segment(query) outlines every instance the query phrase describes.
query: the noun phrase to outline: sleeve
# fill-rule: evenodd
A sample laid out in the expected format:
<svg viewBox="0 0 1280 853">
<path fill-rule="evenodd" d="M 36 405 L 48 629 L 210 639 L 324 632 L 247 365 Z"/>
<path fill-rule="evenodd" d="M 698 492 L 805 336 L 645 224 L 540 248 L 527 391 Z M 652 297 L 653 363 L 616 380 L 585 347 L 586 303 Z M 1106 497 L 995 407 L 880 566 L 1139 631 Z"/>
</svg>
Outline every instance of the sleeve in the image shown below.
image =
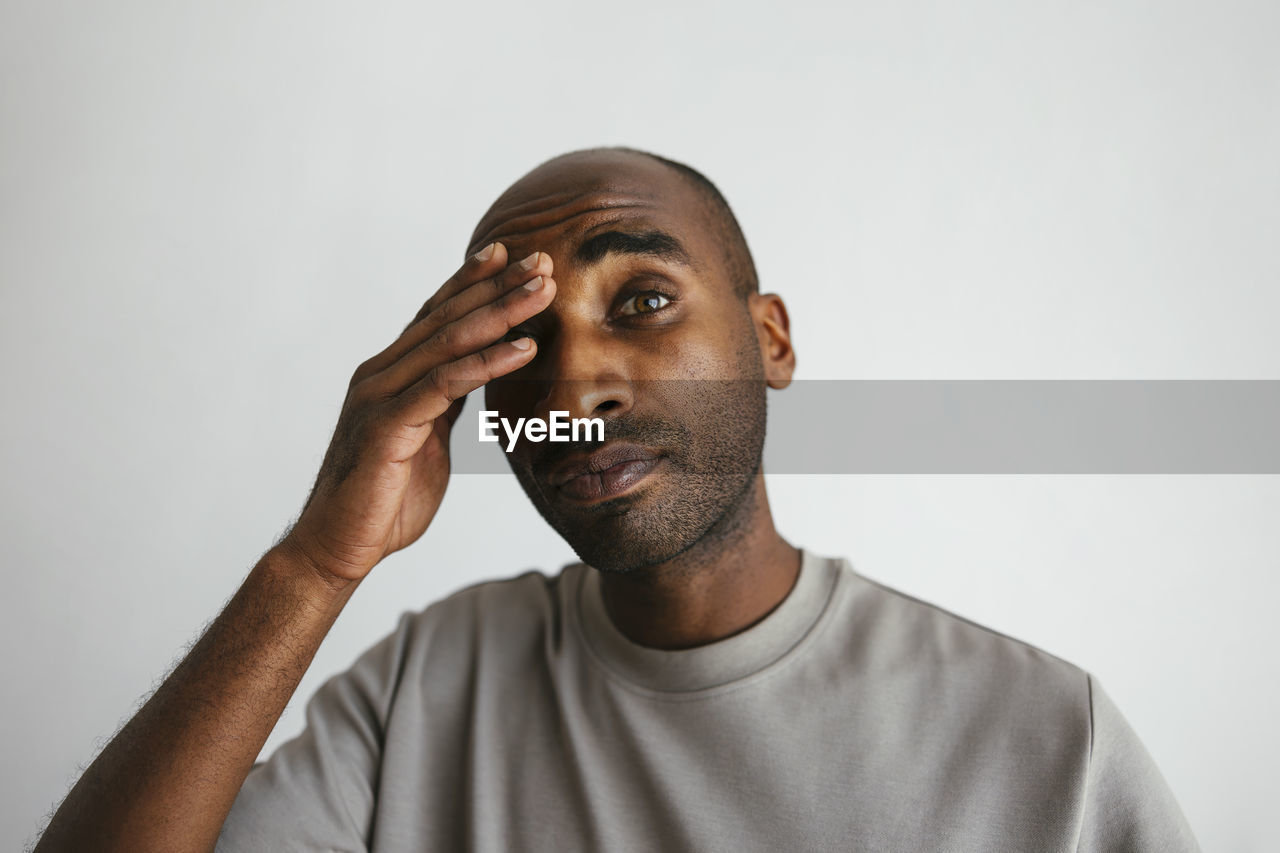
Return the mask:
<svg viewBox="0 0 1280 853">
<path fill-rule="evenodd" d="M 1091 675 L 1089 682 L 1092 721 L 1091 742 L 1082 827 L 1077 848 L 1078 853 L 1179 853 L 1201 850 L 1171 791 L 1151 757 L 1123 716 Z"/>
<path fill-rule="evenodd" d="M 364 851 L 368 849 L 381 753 L 382 734 L 397 684 L 409 632 L 410 615 L 403 616 L 396 631 L 365 652 L 350 669 L 324 683 L 307 705 L 305 731 L 280 747 L 265 764 L 258 765 L 247 777 L 223 826 L 216 848 L 221 853 L 236 851 Z"/>
</svg>

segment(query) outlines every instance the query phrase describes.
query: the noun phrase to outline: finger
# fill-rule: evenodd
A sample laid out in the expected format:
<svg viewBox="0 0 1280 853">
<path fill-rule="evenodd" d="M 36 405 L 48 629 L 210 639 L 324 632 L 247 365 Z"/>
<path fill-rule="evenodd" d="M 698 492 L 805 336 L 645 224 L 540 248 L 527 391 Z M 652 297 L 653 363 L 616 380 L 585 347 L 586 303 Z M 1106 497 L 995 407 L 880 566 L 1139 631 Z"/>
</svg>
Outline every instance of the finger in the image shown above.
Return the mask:
<svg viewBox="0 0 1280 853">
<path fill-rule="evenodd" d="M 437 366 L 400 394 L 404 422 L 415 428 L 434 422 L 455 408 L 458 414 L 461 410 L 460 403 L 468 394 L 492 380 L 512 372 L 527 364 L 537 352 L 536 342 L 527 337 L 509 341 L 503 341 L 454 361 Z"/>
<path fill-rule="evenodd" d="M 367 376 L 376 373 L 394 362 L 421 341 L 422 337 L 413 335 L 414 327 L 438 305 L 457 293 L 485 279 L 500 273 L 508 264 L 507 248 L 501 243 L 495 242 L 468 257 L 461 267 L 426 301 L 415 317 L 396 340 L 381 352 L 364 362 L 357 370 L 352 380 L 352 385 Z"/>
<path fill-rule="evenodd" d="M 499 241 L 490 244 L 469 257 L 458 271 L 427 300 L 407 328 L 411 327 L 434 310 L 444 301 L 480 280 L 498 273 L 510 265 L 507 247 Z M 486 258 L 485 256 L 491 249 L 492 253 Z"/>
<path fill-rule="evenodd" d="M 412 334 L 419 342 L 424 341 L 444 327 L 488 303 L 496 301 L 520 286 L 540 276 L 550 277 L 553 267 L 550 256 L 542 252 L 535 252 L 520 261 L 510 265 L 497 275 L 474 284 L 439 304 L 428 316 L 421 319 Z"/>
<path fill-rule="evenodd" d="M 546 308 L 554 298 L 557 284 L 551 277 L 540 276 L 509 291 L 498 299 L 481 305 L 462 317 L 441 327 L 436 333 L 384 371 L 368 380 L 370 392 L 380 396 L 392 396 L 401 392 L 441 365 L 456 361 L 490 346 L 509 334 L 511 330 Z"/>
</svg>

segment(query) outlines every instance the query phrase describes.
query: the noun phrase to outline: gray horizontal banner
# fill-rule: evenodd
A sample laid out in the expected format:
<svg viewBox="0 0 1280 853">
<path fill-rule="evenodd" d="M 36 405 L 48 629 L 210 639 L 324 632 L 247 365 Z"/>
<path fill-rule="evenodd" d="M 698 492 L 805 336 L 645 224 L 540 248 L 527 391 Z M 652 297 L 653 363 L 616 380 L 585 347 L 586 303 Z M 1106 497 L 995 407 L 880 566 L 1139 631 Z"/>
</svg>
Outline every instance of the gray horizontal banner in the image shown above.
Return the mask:
<svg viewBox="0 0 1280 853">
<path fill-rule="evenodd" d="M 764 457 L 764 472 L 777 474 L 1280 474 L 1280 380 L 809 380 L 768 394 L 768 423 Z M 451 437 L 455 473 L 509 473 L 503 450 L 507 440 L 484 444 L 477 439 L 482 395 L 470 399 Z M 715 399 L 727 383 L 684 382 L 678 390 L 650 398 L 688 400 L 690 394 Z M 686 428 L 715 428 L 715 424 L 679 424 L 681 413 L 653 411 L 650 416 Z M 636 411 L 644 409 L 643 392 L 637 395 Z"/>
</svg>

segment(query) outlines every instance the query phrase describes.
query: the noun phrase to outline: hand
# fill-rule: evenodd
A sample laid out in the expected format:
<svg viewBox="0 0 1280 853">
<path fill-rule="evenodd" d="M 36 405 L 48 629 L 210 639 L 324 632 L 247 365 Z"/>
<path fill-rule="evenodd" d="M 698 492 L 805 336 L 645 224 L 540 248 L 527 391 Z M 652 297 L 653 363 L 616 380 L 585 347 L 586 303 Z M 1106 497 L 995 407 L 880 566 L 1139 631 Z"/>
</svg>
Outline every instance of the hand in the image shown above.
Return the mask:
<svg viewBox="0 0 1280 853">
<path fill-rule="evenodd" d="M 356 368 L 329 448 L 301 517 L 278 546 L 304 558 L 328 582 L 340 585 L 363 578 L 382 558 L 416 541 L 426 529 L 440 505 L 449 478 L 449 434 L 467 393 L 530 362 L 537 349 L 531 338 L 503 341 L 511 329 L 547 307 L 556 293 L 550 256 L 541 252 L 509 266 L 506 248 L 497 242 L 473 255 L 426 303 L 396 342 Z"/>
</svg>

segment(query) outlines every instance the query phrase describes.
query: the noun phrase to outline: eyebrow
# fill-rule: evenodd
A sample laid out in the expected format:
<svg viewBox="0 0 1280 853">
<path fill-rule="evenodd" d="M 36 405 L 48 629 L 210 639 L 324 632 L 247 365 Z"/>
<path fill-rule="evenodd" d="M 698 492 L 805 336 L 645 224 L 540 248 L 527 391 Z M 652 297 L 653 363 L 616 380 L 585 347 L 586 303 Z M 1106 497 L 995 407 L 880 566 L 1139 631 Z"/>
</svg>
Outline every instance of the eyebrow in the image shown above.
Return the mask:
<svg viewBox="0 0 1280 853">
<path fill-rule="evenodd" d="M 591 237 L 582 243 L 575 253 L 579 261 L 589 264 L 598 262 L 611 253 L 656 257 L 690 268 L 696 267 L 692 258 L 678 239 L 668 233 L 657 230 L 646 230 L 637 232 L 607 231 Z"/>
</svg>

